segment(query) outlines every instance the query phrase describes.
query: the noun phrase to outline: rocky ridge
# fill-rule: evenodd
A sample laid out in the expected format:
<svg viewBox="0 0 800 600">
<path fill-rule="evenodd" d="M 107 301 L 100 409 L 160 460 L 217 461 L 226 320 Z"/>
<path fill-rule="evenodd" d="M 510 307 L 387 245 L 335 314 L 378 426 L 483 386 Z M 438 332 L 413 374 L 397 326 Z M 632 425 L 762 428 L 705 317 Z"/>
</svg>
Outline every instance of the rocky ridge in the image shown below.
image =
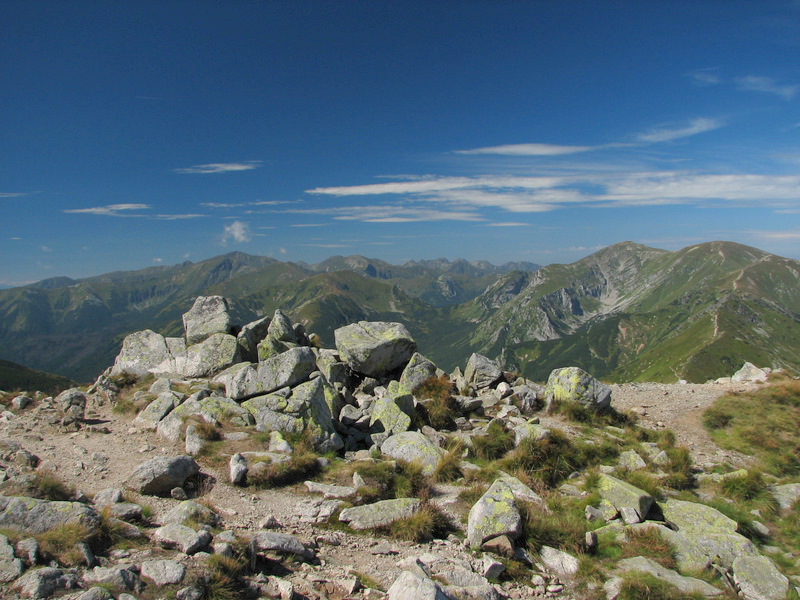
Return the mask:
<svg viewBox="0 0 800 600">
<path fill-rule="evenodd" d="M 707 505 L 649 493 L 622 479 L 638 469 L 667 477 L 675 455 L 654 442 L 628 439 L 633 431 L 601 420 L 591 432 L 563 415 L 588 419 L 615 406 L 618 395 L 645 420 L 655 415 L 669 421 L 655 401 L 660 390 L 646 397 L 606 386 L 578 368 L 556 369 L 545 387 L 503 372 L 497 362 L 475 353 L 462 370 L 447 375 L 419 353 L 409 332 L 398 323 L 360 322 L 336 330 L 336 350 L 319 348 L 318 340 L 280 312 L 239 328 L 232 323 L 223 297 L 200 297 L 184 317 L 185 337 L 169 339 L 148 330 L 127 336 L 114 365 L 86 391 L 71 389 L 52 399 L 41 394 L 16 395 L 0 418 L 0 495 L 0 583 L 4 597 L 93 599 L 204 598 L 224 590 L 243 598 L 617 598 L 628 572 L 644 572 L 682 590 L 712 597 L 734 590 L 745 598 L 784 598 L 790 583 L 771 559 L 737 530 L 738 524 Z M 596 555 L 599 545 L 625 543 L 647 529 L 672 543 L 677 564 L 671 569 L 642 555 L 603 566 L 600 578 L 580 575 L 580 557 Z M 567 549 L 529 541 L 532 513 L 547 522 L 561 499 L 585 500 L 585 537 Z M 376 499 L 370 477 L 379 469 L 397 476 L 416 472 L 439 480 L 419 493 Z M 606 455 L 563 472 L 543 454 L 530 466 L 530 452 L 554 447 L 566 456 L 578 443 L 605 448 Z M 432 513 L 448 524 L 408 542 L 384 536 L 391 526 Z M 494 438 L 508 440 L 506 469 L 517 464 L 516 472 L 486 471 L 476 462 Z M 710 444 L 695 450 L 705 469 L 692 475 L 714 479 L 714 468 L 728 461 L 747 467 L 747 458 L 713 452 Z M 297 465 L 306 452 L 306 483 L 265 489 L 258 483 Z M 722 381 L 709 388 L 720 392 L 764 375 L 749 368 L 742 382 Z M 710 583 L 684 574 L 713 567 L 721 576 Z M 47 533 L 82 532 L 58 549 Z M 33 496 L 53 496 L 54 480 L 64 482 L 67 498 L 56 500 Z M 793 491 L 783 488 L 783 502 L 790 507 Z M 443 477 L 449 459 L 453 476 Z"/>
</svg>

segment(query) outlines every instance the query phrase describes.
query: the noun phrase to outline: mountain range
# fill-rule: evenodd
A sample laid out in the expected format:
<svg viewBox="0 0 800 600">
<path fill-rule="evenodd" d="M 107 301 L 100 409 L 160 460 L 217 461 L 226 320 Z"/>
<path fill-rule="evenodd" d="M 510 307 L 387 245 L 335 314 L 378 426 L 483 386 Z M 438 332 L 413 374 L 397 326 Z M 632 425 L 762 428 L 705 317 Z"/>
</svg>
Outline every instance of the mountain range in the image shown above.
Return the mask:
<svg viewBox="0 0 800 600">
<path fill-rule="evenodd" d="M 464 364 L 472 351 L 501 359 L 505 367 L 541 381 L 557 366 L 579 366 L 610 381 L 700 381 L 732 374 L 744 361 L 800 372 L 800 262 L 731 242 L 709 242 L 670 252 L 623 241 L 569 265 L 512 263 L 498 267 L 482 261 L 448 260 L 415 261 L 399 266 L 361 256 L 333 257 L 314 265 L 286 262 L 236 252 L 195 263 L 113 273 L 85 279 L 54 278 L 23 287 L 0 290 L 0 358 L 81 381 L 89 381 L 112 363 L 126 333 L 150 328 L 166 335 L 182 334 L 181 317 L 198 295 L 222 295 L 231 300 L 233 316 L 242 324 L 280 308 L 294 321 L 319 335 L 327 347 L 332 347 L 334 329 L 358 320 L 402 321 L 418 342 L 419 350 L 445 370 Z"/>
</svg>

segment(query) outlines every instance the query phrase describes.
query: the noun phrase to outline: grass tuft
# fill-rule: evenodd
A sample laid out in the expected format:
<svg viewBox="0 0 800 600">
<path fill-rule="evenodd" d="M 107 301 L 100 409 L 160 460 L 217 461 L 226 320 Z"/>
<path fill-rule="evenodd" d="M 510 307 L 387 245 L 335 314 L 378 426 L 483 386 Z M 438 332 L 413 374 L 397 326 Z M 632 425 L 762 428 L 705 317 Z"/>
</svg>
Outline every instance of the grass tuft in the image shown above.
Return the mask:
<svg viewBox="0 0 800 600">
<path fill-rule="evenodd" d="M 449 517 L 439 507 L 425 502 L 416 513 L 409 517 L 395 521 L 388 526 L 388 533 L 392 538 L 420 543 L 436 538 L 444 538 L 455 529 Z"/>
<path fill-rule="evenodd" d="M 48 470 L 42 470 L 35 473 L 33 479 L 33 486 L 39 494 L 41 498 L 52 501 L 65 501 L 70 499 L 75 495 L 75 490 L 66 484 L 54 473 Z"/>
<path fill-rule="evenodd" d="M 506 431 L 502 424 L 496 421 L 489 423 L 486 436 L 474 436 L 472 439 L 472 450 L 477 459 L 490 461 L 499 459 L 507 454 L 510 450 L 514 448 L 514 433 L 510 431 Z"/>
</svg>

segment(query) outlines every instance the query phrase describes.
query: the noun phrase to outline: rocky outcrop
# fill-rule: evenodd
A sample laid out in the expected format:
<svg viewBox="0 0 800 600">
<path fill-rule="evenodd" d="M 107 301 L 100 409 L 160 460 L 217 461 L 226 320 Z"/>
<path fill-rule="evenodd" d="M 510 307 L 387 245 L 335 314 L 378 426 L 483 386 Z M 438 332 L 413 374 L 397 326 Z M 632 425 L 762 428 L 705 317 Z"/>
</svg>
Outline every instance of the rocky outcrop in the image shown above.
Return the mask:
<svg viewBox="0 0 800 600">
<path fill-rule="evenodd" d="M 200 296 L 195 301 L 191 309 L 182 316 L 187 345 L 197 344 L 216 334 L 231 334 L 232 326 L 231 319 L 228 313 L 229 307 L 227 300 L 220 296 L 210 296 L 206 297 Z"/>
<path fill-rule="evenodd" d="M 353 370 L 364 375 L 380 379 L 406 366 L 416 350 L 416 344 L 407 329 L 402 324 L 396 323 L 362 321 L 338 329 L 334 332 L 336 347 L 342 359 Z"/>
</svg>

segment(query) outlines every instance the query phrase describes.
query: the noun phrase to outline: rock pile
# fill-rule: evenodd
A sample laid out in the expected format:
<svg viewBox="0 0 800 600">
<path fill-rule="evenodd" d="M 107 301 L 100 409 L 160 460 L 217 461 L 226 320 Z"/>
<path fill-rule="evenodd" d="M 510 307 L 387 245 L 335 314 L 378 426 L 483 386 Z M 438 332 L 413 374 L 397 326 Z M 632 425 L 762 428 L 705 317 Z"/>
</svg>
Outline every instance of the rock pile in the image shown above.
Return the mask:
<svg viewBox="0 0 800 600">
<path fill-rule="evenodd" d="M 243 598 L 428 599 L 573 598 L 582 593 L 618 597 L 630 572 L 644 573 L 687 593 L 721 596 L 724 587 L 678 573 L 714 569 L 744 598 L 785 598 L 790 581 L 727 516 L 702 503 L 654 496 L 619 477 L 652 466 L 668 468 L 671 458 L 653 443 L 624 442 L 625 430 L 611 425 L 592 433 L 586 447 L 611 443 L 627 449 L 590 472 L 576 472 L 552 494 L 574 499 L 585 498 L 586 539 L 571 551 L 527 540 L 533 518 L 548 519 L 551 513 L 542 488 L 533 490 L 518 472 L 490 471 L 490 480 L 473 461 L 480 447 L 502 434 L 510 448 L 558 448 L 566 435 L 552 427 L 546 410 L 570 405 L 590 415 L 611 410 L 611 389 L 576 367 L 554 370 L 545 387 L 503 371 L 495 360 L 474 353 L 462 370 L 447 374 L 419 353 L 411 335 L 400 323 L 360 322 L 335 330 L 336 349 L 319 348 L 318 338 L 280 312 L 238 328 L 232 321 L 225 298 L 201 296 L 183 317 L 184 338 L 168 338 L 149 330 L 127 335 L 114 365 L 86 392 L 71 389 L 54 399 L 18 401 L 17 412 L 32 404 L 54 430 L 73 435 L 99 432 L 89 413 L 94 407 L 115 405 L 130 382 L 152 381 L 133 396 L 138 410 L 127 431 L 152 434 L 173 451 L 136 465 L 125 477 L 124 488 L 100 488 L 90 499 L 80 493 L 62 500 L 28 497 L 42 493 L 40 458 L 11 439 L 1 443 L 0 526 L 11 535 L 0 535 L 0 590 L 6 597 L 45 598 L 58 595 L 77 600 L 157 598 L 161 587 L 180 600 L 211 597 L 214 586 L 227 585 Z M 437 477 L 449 460 L 467 491 L 485 481 L 464 512 L 464 528 L 451 518 L 448 533 L 424 546 L 409 546 L 395 562 L 395 576 L 380 591 L 355 569 L 341 570 L 327 552 L 358 539 L 352 532 L 380 533 L 432 511 L 445 515 L 459 502 L 458 493 L 440 489 L 435 497 L 398 496 L 371 501 L 370 468 L 394 473 L 409 463 L 426 477 Z M 201 504 L 197 499 L 212 486 L 229 486 L 245 499 L 265 472 L 292 465 L 303 446 L 318 453 L 305 464 L 311 473 L 329 466 L 334 454 L 352 466 L 351 482 L 304 481 L 307 493 L 292 500 L 295 523 L 305 536 L 286 533 L 272 516 L 253 528 L 226 529 L 226 520 L 236 512 Z M 677 571 L 641 555 L 617 561 L 603 581 L 576 586 L 580 554 L 591 555 L 605 539 L 621 545 L 644 529 L 653 530 L 673 546 Z M 224 477 L 214 478 L 203 458 L 209 430 L 225 430 L 223 444 L 258 438 L 263 449 L 231 452 Z M 142 507 L 149 496 L 172 507 L 149 522 Z M 790 507 L 800 494 L 792 485 L 774 487 L 782 507 Z M 73 532 L 65 548 L 55 549 L 47 533 Z M 393 555 L 396 545 L 369 541 L 372 555 Z M 524 582 L 501 574 L 511 566 L 526 573 Z M 130 549 L 112 547 L 113 540 L 132 539 Z"/>
</svg>

